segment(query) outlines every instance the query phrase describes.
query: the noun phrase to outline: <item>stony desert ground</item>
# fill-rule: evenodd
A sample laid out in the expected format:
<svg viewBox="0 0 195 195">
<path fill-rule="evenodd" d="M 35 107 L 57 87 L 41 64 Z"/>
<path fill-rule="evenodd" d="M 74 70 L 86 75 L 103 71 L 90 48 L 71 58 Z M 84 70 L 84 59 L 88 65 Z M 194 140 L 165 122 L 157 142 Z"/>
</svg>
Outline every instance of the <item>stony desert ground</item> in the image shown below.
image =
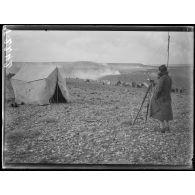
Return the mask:
<svg viewBox="0 0 195 195">
<path fill-rule="evenodd" d="M 170 123 L 171 131 L 163 134 L 158 130 L 158 122 L 150 118 L 145 125 L 144 120 L 144 113 L 142 113 L 134 126 L 132 126 L 132 122 L 137 112 L 147 88 L 135 88 L 120 86 L 106 85 L 96 82 L 86 82 L 80 79 L 67 79 L 67 85 L 69 89 L 71 97 L 71 102 L 67 104 L 53 104 L 44 106 L 22 105 L 15 109 L 5 104 L 5 147 L 4 149 L 5 163 L 34 163 L 81 164 L 142 164 L 165 165 L 191 165 L 193 141 L 192 123 L 193 115 L 192 111 L 193 109 L 192 95 L 172 93 L 174 120 Z"/>
</svg>

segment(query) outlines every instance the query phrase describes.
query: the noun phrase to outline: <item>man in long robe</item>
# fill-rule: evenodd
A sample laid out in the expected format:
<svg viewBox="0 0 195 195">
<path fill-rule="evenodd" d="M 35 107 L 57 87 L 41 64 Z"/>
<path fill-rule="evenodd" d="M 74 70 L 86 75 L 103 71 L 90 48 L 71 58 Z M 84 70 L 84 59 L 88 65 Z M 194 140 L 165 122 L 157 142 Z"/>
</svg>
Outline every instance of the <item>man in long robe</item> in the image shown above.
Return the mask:
<svg viewBox="0 0 195 195">
<path fill-rule="evenodd" d="M 154 91 L 153 95 L 151 99 L 150 108 L 150 117 L 157 119 L 160 121 L 160 126 L 162 134 L 163 133 L 165 133 L 165 131 L 169 131 L 169 121 L 173 120 L 173 115 L 171 103 L 172 102 L 171 97 L 172 80 L 170 76 L 168 74 L 167 68 L 164 64 L 159 67 L 159 71 L 158 76 L 159 77 L 157 85 Z"/>
</svg>

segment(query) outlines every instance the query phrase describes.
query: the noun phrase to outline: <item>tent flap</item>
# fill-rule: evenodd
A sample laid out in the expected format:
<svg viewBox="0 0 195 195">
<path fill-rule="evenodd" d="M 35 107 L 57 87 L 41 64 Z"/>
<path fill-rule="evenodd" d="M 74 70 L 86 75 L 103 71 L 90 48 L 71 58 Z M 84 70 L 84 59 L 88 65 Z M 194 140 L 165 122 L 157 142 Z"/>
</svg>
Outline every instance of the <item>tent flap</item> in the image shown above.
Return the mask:
<svg viewBox="0 0 195 195">
<path fill-rule="evenodd" d="M 63 77 L 63 73 L 58 69 L 58 85 L 63 95 L 67 101 L 68 103 L 69 99 L 69 93 L 67 88 L 66 83 L 65 77 Z"/>
</svg>

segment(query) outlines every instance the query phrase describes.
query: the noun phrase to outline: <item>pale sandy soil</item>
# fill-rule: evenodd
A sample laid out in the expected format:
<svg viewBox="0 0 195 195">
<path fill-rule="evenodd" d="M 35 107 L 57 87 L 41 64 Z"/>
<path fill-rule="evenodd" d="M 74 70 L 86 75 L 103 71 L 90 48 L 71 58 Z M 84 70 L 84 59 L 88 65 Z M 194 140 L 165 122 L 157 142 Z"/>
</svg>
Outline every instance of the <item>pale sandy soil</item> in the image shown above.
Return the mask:
<svg viewBox="0 0 195 195">
<path fill-rule="evenodd" d="M 146 89 L 137 89 L 125 87 L 104 85 L 97 83 L 80 82 L 71 78 L 67 83 L 72 99 L 71 103 L 65 104 L 53 104 L 45 106 L 22 105 L 17 108 L 13 108 L 6 105 L 5 108 L 5 162 L 10 163 L 52 163 L 77 164 L 81 163 L 100 164 L 149 164 L 190 165 L 192 156 L 192 129 L 191 125 L 193 104 L 190 101 L 190 95 L 182 94 L 172 94 L 173 104 L 174 119 L 171 123 L 171 131 L 164 134 L 153 128 L 158 127 L 158 123 L 150 118 L 145 126 L 142 116 L 133 127 L 131 123 L 136 114 L 145 93 Z"/>
</svg>

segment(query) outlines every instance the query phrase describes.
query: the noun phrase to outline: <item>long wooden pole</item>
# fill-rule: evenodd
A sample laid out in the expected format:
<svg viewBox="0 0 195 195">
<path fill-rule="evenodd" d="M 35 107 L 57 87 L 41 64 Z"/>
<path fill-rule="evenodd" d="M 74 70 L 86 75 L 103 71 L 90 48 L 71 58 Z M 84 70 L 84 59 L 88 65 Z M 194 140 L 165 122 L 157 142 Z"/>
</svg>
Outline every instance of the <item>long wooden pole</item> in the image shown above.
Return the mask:
<svg viewBox="0 0 195 195">
<path fill-rule="evenodd" d="M 167 55 L 167 67 L 168 69 L 169 59 L 169 50 L 170 36 L 168 31 L 168 42 Z"/>
<path fill-rule="evenodd" d="M 57 81 L 56 85 L 57 89 L 57 104 L 58 102 L 58 68 L 57 71 Z"/>
</svg>

